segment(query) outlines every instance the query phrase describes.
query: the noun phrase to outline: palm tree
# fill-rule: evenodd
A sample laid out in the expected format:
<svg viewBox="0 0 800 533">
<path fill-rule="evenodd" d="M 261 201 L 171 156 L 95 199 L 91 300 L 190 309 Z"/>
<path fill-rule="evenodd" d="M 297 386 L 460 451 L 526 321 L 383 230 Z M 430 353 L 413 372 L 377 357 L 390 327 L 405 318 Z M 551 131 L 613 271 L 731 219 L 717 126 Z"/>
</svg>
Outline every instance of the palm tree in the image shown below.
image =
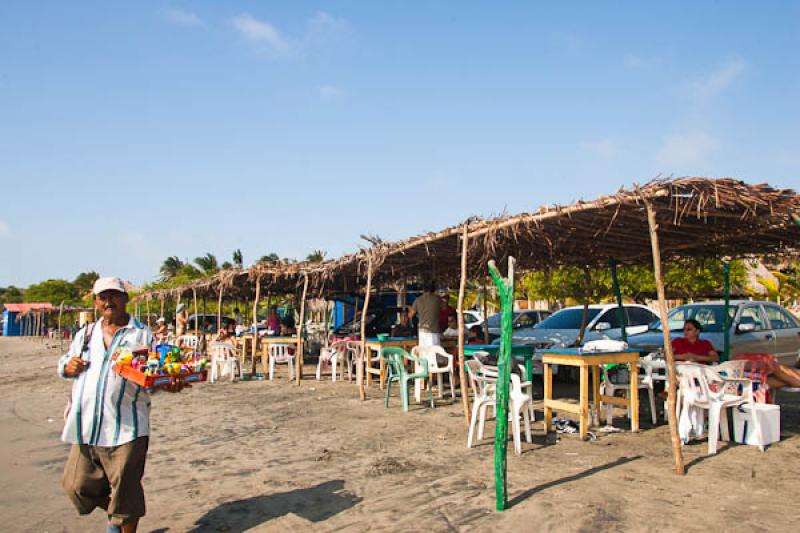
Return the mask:
<svg viewBox="0 0 800 533">
<path fill-rule="evenodd" d="M 236 249 L 233 253 L 232 257 L 233 263 L 237 268 L 243 268 L 243 257 L 242 253 L 240 249 Z"/>
<path fill-rule="evenodd" d="M 311 252 L 311 253 L 307 255 L 306 260 L 307 262 L 316 263 L 320 263 L 324 261 L 326 255 L 325 251 L 316 249 Z"/>
<path fill-rule="evenodd" d="M 226 261 L 222 263 L 221 267 L 223 270 L 227 270 L 233 268 L 233 264 L 231 262 L 227 261 Z"/>
<path fill-rule="evenodd" d="M 165 281 L 175 277 L 178 273 L 184 266 L 184 263 L 176 256 L 171 256 L 164 260 L 160 269 L 161 276 L 163 281 Z"/>
<path fill-rule="evenodd" d="M 207 253 L 205 256 L 197 257 L 194 261 L 196 265 L 200 268 L 205 275 L 211 275 L 215 273 L 219 270 L 219 265 L 216 257 L 212 253 Z"/>
</svg>

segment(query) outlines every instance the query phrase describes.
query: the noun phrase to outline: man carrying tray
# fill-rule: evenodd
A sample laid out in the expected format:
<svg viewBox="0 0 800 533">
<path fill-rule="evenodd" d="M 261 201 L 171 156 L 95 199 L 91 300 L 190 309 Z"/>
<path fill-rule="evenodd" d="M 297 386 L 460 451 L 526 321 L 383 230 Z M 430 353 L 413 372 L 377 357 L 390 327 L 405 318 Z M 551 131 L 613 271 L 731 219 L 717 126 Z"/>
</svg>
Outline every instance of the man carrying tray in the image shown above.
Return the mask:
<svg viewBox="0 0 800 533">
<path fill-rule="evenodd" d="M 112 354 L 119 348 L 151 347 L 154 337 L 148 328 L 126 312 L 128 295 L 120 278 L 103 277 L 95 282 L 93 290 L 95 306 L 101 316 L 97 322 L 88 325 L 77 333 L 67 353 L 58 362 L 58 372 L 61 377 L 74 380 L 71 401 L 66 414 L 62 440 L 72 444 L 63 479 L 63 488 L 80 514 L 89 514 L 97 507 L 104 509 L 109 517 L 108 532 L 135 532 L 140 518 L 145 515 L 145 499 L 141 483 L 148 446 L 150 399 L 146 390 L 116 374 L 112 369 Z M 165 389 L 177 393 L 185 384 L 177 379 Z"/>
</svg>

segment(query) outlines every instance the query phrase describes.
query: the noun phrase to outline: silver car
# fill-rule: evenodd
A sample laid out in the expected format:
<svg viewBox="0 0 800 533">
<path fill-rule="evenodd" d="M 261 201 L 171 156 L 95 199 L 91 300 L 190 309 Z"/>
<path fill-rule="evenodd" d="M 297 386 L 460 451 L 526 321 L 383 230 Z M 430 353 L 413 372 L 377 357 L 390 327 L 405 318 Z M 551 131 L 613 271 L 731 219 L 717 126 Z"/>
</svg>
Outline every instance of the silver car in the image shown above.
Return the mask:
<svg viewBox="0 0 800 533">
<path fill-rule="evenodd" d="M 774 354 L 781 363 L 792 366 L 796 364 L 800 350 L 800 321 L 783 307 L 773 302 L 737 300 L 730 302 L 730 344 L 731 356 L 744 353 L 765 353 Z M 691 319 L 697 320 L 704 328 L 699 338 L 709 340 L 717 351 L 722 352 L 724 347 L 724 302 L 716 301 L 688 304 L 677 307 L 668 313 L 669 328 L 673 337 L 681 335 L 684 320 Z M 631 347 L 647 351 L 655 351 L 663 347 L 663 335 L 660 321 L 656 321 L 646 333 L 630 337 L 628 342 Z"/>
<path fill-rule="evenodd" d="M 517 329 L 513 333 L 513 342 L 521 344 L 531 344 L 539 348 L 560 347 L 567 347 L 575 345 L 579 334 L 583 316 L 583 305 L 565 308 L 553 314 L 533 327 Z M 588 313 L 586 330 L 583 342 L 601 339 L 620 339 L 622 335 L 617 304 L 593 304 L 588 306 Z M 646 331 L 650 323 L 657 320 L 657 316 L 646 306 L 634 304 L 624 304 L 624 318 L 626 322 L 626 333 L 630 335 Z"/>
</svg>

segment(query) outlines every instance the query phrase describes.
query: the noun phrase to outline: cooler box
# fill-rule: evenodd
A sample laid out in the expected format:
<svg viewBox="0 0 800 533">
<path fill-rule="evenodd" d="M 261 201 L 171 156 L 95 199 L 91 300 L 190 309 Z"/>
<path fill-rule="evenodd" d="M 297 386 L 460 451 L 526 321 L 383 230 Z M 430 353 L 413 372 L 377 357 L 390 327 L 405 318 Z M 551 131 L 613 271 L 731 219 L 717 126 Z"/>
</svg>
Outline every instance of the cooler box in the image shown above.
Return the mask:
<svg viewBox="0 0 800 533">
<path fill-rule="evenodd" d="M 752 405 L 742 405 L 733 409 L 734 438 L 735 442 L 750 445 L 765 446 L 780 440 L 780 405 L 756 403 Z M 760 431 L 756 431 L 753 422 L 753 417 L 756 417 Z"/>
</svg>

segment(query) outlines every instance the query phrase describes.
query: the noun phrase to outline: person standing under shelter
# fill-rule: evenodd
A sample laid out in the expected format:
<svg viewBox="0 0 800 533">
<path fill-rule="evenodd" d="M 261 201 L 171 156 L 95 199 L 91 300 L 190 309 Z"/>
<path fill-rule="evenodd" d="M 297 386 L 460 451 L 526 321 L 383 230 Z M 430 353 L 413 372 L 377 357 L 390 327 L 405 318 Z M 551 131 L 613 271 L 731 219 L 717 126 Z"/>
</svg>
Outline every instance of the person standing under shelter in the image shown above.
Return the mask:
<svg viewBox="0 0 800 533">
<path fill-rule="evenodd" d="M 176 336 L 180 336 L 185 334 L 187 330 L 188 320 L 189 320 L 188 313 L 183 303 L 179 303 L 176 308 Z M 196 329 L 198 324 L 195 324 Z M 197 322 L 196 318 L 194 322 Z"/>
<path fill-rule="evenodd" d="M 145 515 L 145 498 L 141 482 L 149 443 L 149 422 L 150 400 L 147 391 L 138 385 L 121 377 L 112 370 L 112 355 L 118 348 L 135 349 L 153 346 L 153 335 L 148 327 L 126 312 L 128 295 L 120 278 L 105 277 L 97 280 L 93 286 L 94 304 L 101 317 L 97 322 L 89 324 L 76 335 L 67 353 L 58 361 L 58 373 L 62 378 L 74 380 L 71 398 L 65 418 L 62 440 L 72 445 L 64 471 L 62 484 L 66 493 L 80 514 L 89 514 L 98 506 L 108 514 L 108 532 L 135 532 L 140 518 Z M 184 385 L 177 378 L 166 389 L 177 393 Z"/>
<path fill-rule="evenodd" d="M 424 283 L 423 287 L 424 293 L 415 299 L 409 312 L 409 317 L 413 319 L 416 315 L 418 319 L 418 338 L 420 346 L 431 346 L 440 344 L 440 332 L 439 323 L 440 307 L 441 303 L 439 297 L 434 293 L 436 289 L 436 285 L 433 280 L 429 280 Z"/>
</svg>

